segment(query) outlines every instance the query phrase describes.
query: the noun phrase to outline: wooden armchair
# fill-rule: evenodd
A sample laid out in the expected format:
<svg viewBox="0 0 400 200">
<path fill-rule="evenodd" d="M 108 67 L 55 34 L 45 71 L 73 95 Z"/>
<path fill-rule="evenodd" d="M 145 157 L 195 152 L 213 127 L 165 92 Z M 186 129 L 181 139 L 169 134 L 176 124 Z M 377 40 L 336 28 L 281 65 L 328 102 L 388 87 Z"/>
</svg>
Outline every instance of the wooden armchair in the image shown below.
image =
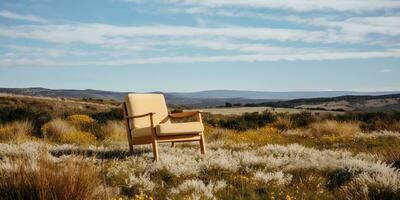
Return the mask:
<svg viewBox="0 0 400 200">
<path fill-rule="evenodd" d="M 170 114 L 168 112 L 165 100 L 163 94 L 128 94 L 123 104 L 123 108 L 130 151 L 132 154 L 133 150 L 133 145 L 152 144 L 154 159 L 157 160 L 159 159 L 157 143 L 171 142 L 173 147 L 176 142 L 182 142 L 199 141 L 202 155 L 206 153 L 204 136 L 203 132 L 204 130 L 200 111 L 194 111 Z M 182 118 L 191 117 L 193 116 L 197 116 L 197 122 L 172 123 L 170 119 L 175 118 Z"/>
</svg>

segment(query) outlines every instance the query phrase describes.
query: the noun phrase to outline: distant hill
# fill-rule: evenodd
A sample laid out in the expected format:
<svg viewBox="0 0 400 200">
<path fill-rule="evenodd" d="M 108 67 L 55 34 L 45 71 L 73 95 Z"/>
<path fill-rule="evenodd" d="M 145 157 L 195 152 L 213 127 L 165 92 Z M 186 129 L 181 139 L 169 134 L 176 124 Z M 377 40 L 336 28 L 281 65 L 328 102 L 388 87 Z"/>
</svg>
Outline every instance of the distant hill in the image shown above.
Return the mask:
<svg viewBox="0 0 400 200">
<path fill-rule="evenodd" d="M 275 92 L 253 91 L 231 90 L 209 90 L 207 91 L 191 92 L 183 93 L 175 92 L 170 94 L 178 97 L 193 98 L 200 98 L 204 99 L 215 98 L 235 98 L 258 99 L 285 100 L 308 98 L 334 97 L 343 96 L 372 96 L 392 94 L 400 93 L 400 92 L 396 91 L 380 92 L 363 92 L 341 91 L 306 91 L 284 92 Z"/>
<path fill-rule="evenodd" d="M 125 97 L 127 93 L 125 92 L 117 92 L 97 90 L 88 89 L 84 90 L 64 89 L 50 89 L 44 88 L 34 87 L 32 88 L 0 88 L 0 93 L 6 93 L 24 95 L 32 96 L 55 97 L 78 98 L 84 98 L 105 99 L 109 99 L 113 100 L 120 101 Z"/>
<path fill-rule="evenodd" d="M 364 109 L 373 106 L 377 108 L 384 105 L 387 109 L 391 109 L 397 106 L 395 99 L 398 97 L 396 92 L 350 92 L 344 91 L 288 92 L 270 92 L 229 90 L 211 90 L 207 91 L 193 92 L 184 93 L 180 92 L 164 93 L 166 99 L 169 104 L 182 105 L 190 107 L 208 107 L 223 106 L 227 102 L 234 104 L 247 104 L 253 106 L 292 107 L 290 108 L 301 107 L 312 109 L 338 109 L 347 110 Z M 4 93 L 33 96 L 53 97 L 105 99 L 117 101 L 121 102 L 128 92 L 120 92 L 96 90 L 88 89 L 84 90 L 64 89 L 49 89 L 36 87 L 34 88 L 0 88 L 0 93 Z M 161 92 L 153 92 L 156 93 L 163 93 Z M 362 106 L 364 104 L 369 106 Z"/>
<path fill-rule="evenodd" d="M 64 89 L 51 89 L 35 87 L 33 88 L 0 88 L 0 93 L 16 94 L 21 95 L 33 96 L 52 97 L 79 98 L 85 98 L 114 100 L 119 102 L 123 101 L 123 98 L 130 92 L 119 92 L 96 90 L 88 89 L 84 90 Z M 229 102 L 233 104 L 239 103 L 241 104 L 269 102 L 272 100 L 264 99 L 258 99 L 236 98 L 206 98 L 184 97 L 175 95 L 171 93 L 153 92 L 154 93 L 161 93 L 165 95 L 166 101 L 170 104 L 180 105 L 184 105 L 190 107 L 213 107 L 218 106 L 225 105 L 225 102 Z"/>
<path fill-rule="evenodd" d="M 351 95 L 335 97 L 323 98 L 298 99 L 282 101 L 269 102 L 265 102 L 258 104 L 247 104 L 247 106 L 253 106 L 257 107 L 262 106 L 274 107 L 285 108 L 303 108 L 313 110 L 322 110 L 345 111 L 394 111 L 392 110 L 400 111 L 400 93 L 398 94 L 393 94 L 374 96 L 371 95 L 367 96 L 353 96 Z"/>
</svg>

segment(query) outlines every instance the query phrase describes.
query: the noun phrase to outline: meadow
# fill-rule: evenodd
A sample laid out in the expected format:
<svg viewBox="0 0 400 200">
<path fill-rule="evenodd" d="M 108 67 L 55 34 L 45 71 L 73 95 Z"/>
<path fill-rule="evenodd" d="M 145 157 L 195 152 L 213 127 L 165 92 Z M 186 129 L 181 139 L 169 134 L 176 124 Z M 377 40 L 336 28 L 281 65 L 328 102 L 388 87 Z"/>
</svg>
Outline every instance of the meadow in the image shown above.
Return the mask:
<svg viewBox="0 0 400 200">
<path fill-rule="evenodd" d="M 239 115 L 205 114 L 207 153 L 204 157 L 199 153 L 198 144 L 192 143 L 181 143 L 172 148 L 170 144 L 160 144 L 160 161 L 153 162 L 150 145 L 136 146 L 133 155 L 129 154 L 125 130 L 118 104 L 103 102 L 84 102 L 72 100 L 50 100 L 20 97 L 9 97 L 0 99 L 0 199 L 143 199 L 285 199 L 400 199 L 400 112 L 376 113 L 341 113 L 337 114 L 313 112 L 279 112 L 246 113 Z"/>
</svg>

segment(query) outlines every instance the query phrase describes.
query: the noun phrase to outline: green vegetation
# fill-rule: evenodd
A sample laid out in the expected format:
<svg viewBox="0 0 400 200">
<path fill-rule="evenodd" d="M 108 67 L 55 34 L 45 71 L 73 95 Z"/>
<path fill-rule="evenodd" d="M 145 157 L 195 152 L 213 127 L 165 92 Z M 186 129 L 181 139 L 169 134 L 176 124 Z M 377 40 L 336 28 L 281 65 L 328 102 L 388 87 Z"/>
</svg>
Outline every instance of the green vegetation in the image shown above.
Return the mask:
<svg viewBox="0 0 400 200">
<path fill-rule="evenodd" d="M 124 123 L 119 109 L 112 104 L 99 104 L 87 106 L 86 102 L 73 101 L 62 109 L 49 109 L 58 108 L 56 104 L 66 103 L 68 100 L 38 100 L 33 105 L 6 103 L 0 104 L 0 199 L 137 199 L 286 199 L 387 199 L 392 200 L 400 198 L 400 114 L 396 112 L 364 113 L 358 112 L 332 115 L 328 113 L 248 113 L 241 116 L 229 116 L 204 114 L 207 154 L 203 157 L 198 151 L 198 144 L 184 143 L 172 148 L 170 144 L 160 145 L 160 161 L 153 163 L 149 146 L 135 146 L 134 155 L 129 154 Z M 38 119 L 45 116 L 46 120 Z"/>
<path fill-rule="evenodd" d="M 210 115 L 206 121 L 206 122 L 210 124 L 215 126 L 224 128 L 237 130 L 242 131 L 250 129 L 253 129 L 265 126 L 266 124 L 274 122 L 277 118 L 273 114 L 268 112 L 263 112 L 265 113 L 247 113 L 241 116 L 226 117 L 226 119 L 215 119 L 211 116 Z"/>
</svg>

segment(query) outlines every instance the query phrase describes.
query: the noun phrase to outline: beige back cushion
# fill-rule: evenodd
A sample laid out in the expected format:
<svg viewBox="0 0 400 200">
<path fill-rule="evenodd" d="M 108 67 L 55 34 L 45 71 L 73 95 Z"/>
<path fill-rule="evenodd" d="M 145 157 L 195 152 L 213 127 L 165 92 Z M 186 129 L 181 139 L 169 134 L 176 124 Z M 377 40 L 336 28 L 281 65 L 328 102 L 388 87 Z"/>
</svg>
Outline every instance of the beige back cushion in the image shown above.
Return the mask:
<svg viewBox="0 0 400 200">
<path fill-rule="evenodd" d="M 125 98 L 125 102 L 127 107 L 127 111 L 129 116 L 133 116 L 142 115 L 151 112 L 155 113 L 153 117 L 154 121 L 154 127 L 161 122 L 164 123 L 166 122 L 169 123 L 167 106 L 163 94 L 128 94 Z M 150 127 L 150 116 L 145 117 L 132 119 L 130 121 L 130 127 L 135 129 L 139 128 Z"/>
</svg>

